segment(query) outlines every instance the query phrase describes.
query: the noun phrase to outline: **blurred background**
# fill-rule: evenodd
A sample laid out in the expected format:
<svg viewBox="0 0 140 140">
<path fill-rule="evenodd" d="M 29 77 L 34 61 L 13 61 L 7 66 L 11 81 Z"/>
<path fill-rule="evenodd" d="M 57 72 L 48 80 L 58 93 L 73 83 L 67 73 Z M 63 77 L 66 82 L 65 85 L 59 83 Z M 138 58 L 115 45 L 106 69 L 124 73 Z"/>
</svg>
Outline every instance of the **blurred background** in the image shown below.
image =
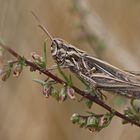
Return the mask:
<svg viewBox="0 0 140 140">
<path fill-rule="evenodd" d="M 43 42 L 46 36 L 38 27 L 36 21 L 30 13 L 31 10 L 35 12 L 53 36 L 62 38 L 81 49 L 85 50 L 89 53 L 101 58 L 106 61 L 122 69 L 131 70 L 135 71 L 140 70 L 140 64 L 139 60 L 140 52 L 140 15 L 139 17 L 140 9 L 140 0 L 119 0 L 115 1 L 109 0 L 104 1 L 98 0 L 35 0 L 0 0 L 0 37 L 5 43 L 18 52 L 28 58 L 30 57 L 30 52 L 35 51 L 42 54 Z M 43 74 L 41 76 L 37 73 L 30 73 L 28 68 L 23 70 L 23 72 L 19 78 L 11 78 L 5 83 L 0 80 L 0 139 L 7 140 L 57 140 L 69 140 L 73 139 L 82 140 L 88 139 L 89 140 L 109 140 L 107 139 L 116 140 L 122 140 L 126 139 L 131 140 L 139 140 L 140 138 L 139 128 L 134 126 L 129 125 L 123 126 L 120 119 L 115 117 L 114 118 L 109 127 L 96 134 L 91 133 L 87 130 L 78 128 L 78 126 L 71 124 L 70 117 L 74 112 L 83 113 L 87 108 L 82 103 L 78 103 L 75 101 L 68 101 L 62 104 L 60 104 L 52 98 L 47 99 L 41 94 L 42 90 L 41 86 L 33 82 L 32 79 L 37 78 L 43 78 Z M 109 103 L 120 111 L 121 111 L 128 105 L 118 106 L 114 101 L 114 96 L 107 94 L 110 98 Z M 94 104 L 92 110 L 99 112 L 103 111 L 103 109 Z M 93 41 L 84 39 L 88 33 L 94 35 Z M 50 55 L 50 50 L 48 46 L 48 50 L 49 66 L 54 63 Z M 9 54 L 5 53 L 6 56 L 11 58 Z M 78 28 L 81 24 L 83 28 Z M 49 41 L 47 45 L 51 45 Z"/>
</svg>

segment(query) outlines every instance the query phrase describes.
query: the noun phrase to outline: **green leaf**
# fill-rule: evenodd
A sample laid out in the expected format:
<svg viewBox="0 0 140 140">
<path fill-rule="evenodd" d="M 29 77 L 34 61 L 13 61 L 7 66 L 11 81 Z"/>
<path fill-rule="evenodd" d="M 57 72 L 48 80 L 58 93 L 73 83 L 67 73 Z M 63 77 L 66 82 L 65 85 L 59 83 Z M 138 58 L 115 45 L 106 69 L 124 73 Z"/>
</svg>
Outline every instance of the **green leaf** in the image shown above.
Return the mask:
<svg viewBox="0 0 140 140">
<path fill-rule="evenodd" d="M 73 84 L 71 75 L 69 75 L 69 86 L 72 86 Z"/>
<path fill-rule="evenodd" d="M 134 120 L 139 123 L 140 123 L 140 107 L 134 104 L 134 99 L 132 99 L 130 103 L 131 105 L 131 107 L 129 107 L 125 110 L 124 111 L 124 115 Z M 126 124 L 130 122 L 123 120 L 123 122 L 121 123 Z"/>
<path fill-rule="evenodd" d="M 107 127 L 110 123 L 114 115 L 115 114 L 109 113 L 107 113 L 103 116 L 105 121 L 103 127 Z"/>
<path fill-rule="evenodd" d="M 80 117 L 78 124 L 78 126 L 79 124 L 81 128 L 82 127 L 86 126 L 87 120 L 86 118 Z"/>
<path fill-rule="evenodd" d="M 46 68 L 47 64 L 47 52 L 46 54 L 47 50 L 46 52 L 47 44 L 47 40 L 45 40 L 44 43 L 44 49 L 43 54 L 42 67 L 45 68 Z"/>
<path fill-rule="evenodd" d="M 66 100 L 67 96 L 65 87 L 62 87 L 59 94 L 59 101 L 62 102 Z"/>
<path fill-rule="evenodd" d="M 75 113 L 71 116 L 70 121 L 71 119 L 72 123 L 74 123 L 74 124 L 79 122 L 80 116 L 78 113 Z"/>
<path fill-rule="evenodd" d="M 52 88 L 51 96 L 54 97 L 58 102 L 59 100 L 59 93 L 56 89 Z"/>
<path fill-rule="evenodd" d="M 85 99 L 85 103 L 88 108 L 90 109 L 92 107 L 93 103 L 94 102 L 88 99 Z"/>
<path fill-rule="evenodd" d="M 24 55 L 23 57 L 19 57 L 18 60 L 18 62 L 17 63 L 23 66 L 26 66 Z"/>
<path fill-rule="evenodd" d="M 71 76 L 67 77 L 63 71 L 61 70 L 60 66 L 58 66 L 58 70 L 59 72 L 65 80 L 69 86 L 72 86 L 72 80 Z"/>
<path fill-rule="evenodd" d="M 5 81 L 10 77 L 12 70 L 13 66 L 13 62 L 12 64 L 11 61 L 9 61 L 6 69 L 2 77 L 2 80 Z"/>
<path fill-rule="evenodd" d="M 47 83 L 42 80 L 37 79 L 33 79 L 34 82 L 38 83 L 43 86 Z"/>
<path fill-rule="evenodd" d="M 89 127 L 96 127 L 94 128 L 98 127 L 99 123 L 99 119 L 97 117 L 91 116 L 92 117 L 88 117 L 86 126 Z"/>
</svg>

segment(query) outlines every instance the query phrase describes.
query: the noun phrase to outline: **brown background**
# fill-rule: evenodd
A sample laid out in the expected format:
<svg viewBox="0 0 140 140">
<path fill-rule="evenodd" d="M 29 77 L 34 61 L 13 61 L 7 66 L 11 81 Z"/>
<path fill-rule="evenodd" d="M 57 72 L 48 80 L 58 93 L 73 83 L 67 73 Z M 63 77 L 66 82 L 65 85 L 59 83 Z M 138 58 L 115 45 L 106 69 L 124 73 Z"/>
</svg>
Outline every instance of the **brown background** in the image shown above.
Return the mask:
<svg viewBox="0 0 140 140">
<path fill-rule="evenodd" d="M 125 139 L 136 140 L 140 139 L 139 128 L 128 125 L 125 126 L 121 125 L 121 120 L 115 117 L 110 126 L 99 133 L 95 134 L 83 129 L 79 129 L 78 126 L 72 124 L 69 120 L 72 113 L 77 112 L 83 112 L 88 109 L 84 107 L 84 105 L 69 101 L 63 104 L 60 104 L 53 99 L 47 100 L 41 93 L 42 88 L 31 80 L 40 76 L 36 73 L 30 73 L 26 68 L 18 80 L 14 78 L 9 79 L 6 83 L 0 82 L 0 139 L 7 140 L 56 140 L 69 140 L 73 139 L 82 140 L 86 139 L 91 140 L 95 139 L 98 140 L 104 139 L 105 140 L 123 140 Z M 53 35 L 64 39 L 80 48 L 84 49 L 88 52 L 94 51 L 88 45 L 86 46 L 81 43 L 77 42 L 74 35 L 76 34 L 75 23 L 75 19 L 69 10 L 70 7 L 73 1 L 67 0 L 27 0 L 0 0 L 0 38 L 6 42 L 10 46 L 24 56 L 29 57 L 31 51 L 37 51 L 41 53 L 44 40 L 46 36 L 37 26 L 37 22 L 33 18 L 30 13 L 31 10 L 35 11 L 42 21 Z M 99 36 L 106 42 L 107 46 L 103 53 L 103 59 L 120 68 L 132 70 L 140 70 L 140 54 L 140 15 L 139 17 L 140 9 L 140 0 L 119 0 L 115 1 L 111 0 L 85 0 L 86 4 L 90 5 L 91 11 L 97 14 L 101 19 L 101 28 L 97 27 L 97 32 L 99 32 Z M 103 111 L 100 107 L 94 105 L 97 111 Z M 52 64 L 52 60 L 50 57 L 49 63 Z M 124 107 L 120 108 L 116 107 L 121 111 Z M 112 106 L 115 106 L 112 100 Z"/>
</svg>

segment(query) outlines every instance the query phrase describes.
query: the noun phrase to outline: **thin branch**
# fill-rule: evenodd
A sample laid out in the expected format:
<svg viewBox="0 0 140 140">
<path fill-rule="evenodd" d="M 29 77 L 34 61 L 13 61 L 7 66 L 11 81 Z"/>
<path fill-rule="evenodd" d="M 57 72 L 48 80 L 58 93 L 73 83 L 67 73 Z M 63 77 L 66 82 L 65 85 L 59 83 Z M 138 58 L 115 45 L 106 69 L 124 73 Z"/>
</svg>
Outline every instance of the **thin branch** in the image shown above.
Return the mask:
<svg viewBox="0 0 140 140">
<path fill-rule="evenodd" d="M 127 117 L 124 115 L 113 109 L 102 101 L 95 97 L 90 95 L 91 94 L 86 94 L 85 92 L 74 86 L 70 86 L 75 90 L 75 92 L 78 94 L 94 102 L 105 109 L 112 113 L 118 117 L 131 123 L 132 124 L 136 125 L 136 126 L 140 127 L 140 124 L 136 122 L 136 121 L 132 119 Z M 25 63 L 29 66 L 36 70 L 37 70 L 42 73 L 48 76 L 57 82 L 61 84 L 67 84 L 67 83 L 58 77 L 47 70 L 44 70 L 42 69 L 37 65 L 32 62 L 27 60 L 28 59 L 25 59 Z M 18 58 L 22 57 L 21 56 L 13 50 L 7 46 L 1 43 L 0 42 L 0 46 L 6 50 L 15 57 Z"/>
</svg>

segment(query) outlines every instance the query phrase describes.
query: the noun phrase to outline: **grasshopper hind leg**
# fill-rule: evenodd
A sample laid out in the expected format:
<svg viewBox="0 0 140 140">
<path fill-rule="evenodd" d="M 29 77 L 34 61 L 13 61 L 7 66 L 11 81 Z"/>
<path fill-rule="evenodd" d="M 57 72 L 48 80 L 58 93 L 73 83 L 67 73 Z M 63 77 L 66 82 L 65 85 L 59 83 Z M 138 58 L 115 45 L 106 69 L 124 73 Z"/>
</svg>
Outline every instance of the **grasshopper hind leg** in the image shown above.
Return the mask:
<svg viewBox="0 0 140 140">
<path fill-rule="evenodd" d="M 92 79 L 86 76 L 80 72 L 79 75 L 80 77 L 89 83 L 91 83 L 89 84 L 93 86 L 91 87 L 94 87 L 96 90 L 97 86 L 97 83 Z"/>
<path fill-rule="evenodd" d="M 92 87 L 92 92 L 93 90 L 95 94 L 95 98 L 96 97 L 99 99 L 104 100 L 105 99 L 106 101 L 107 98 L 102 92 L 100 89 L 97 89 L 98 85 L 94 80 L 88 77 L 81 73 L 79 74 L 81 78 L 85 80 L 87 82 L 88 82 L 91 87 Z"/>
</svg>

